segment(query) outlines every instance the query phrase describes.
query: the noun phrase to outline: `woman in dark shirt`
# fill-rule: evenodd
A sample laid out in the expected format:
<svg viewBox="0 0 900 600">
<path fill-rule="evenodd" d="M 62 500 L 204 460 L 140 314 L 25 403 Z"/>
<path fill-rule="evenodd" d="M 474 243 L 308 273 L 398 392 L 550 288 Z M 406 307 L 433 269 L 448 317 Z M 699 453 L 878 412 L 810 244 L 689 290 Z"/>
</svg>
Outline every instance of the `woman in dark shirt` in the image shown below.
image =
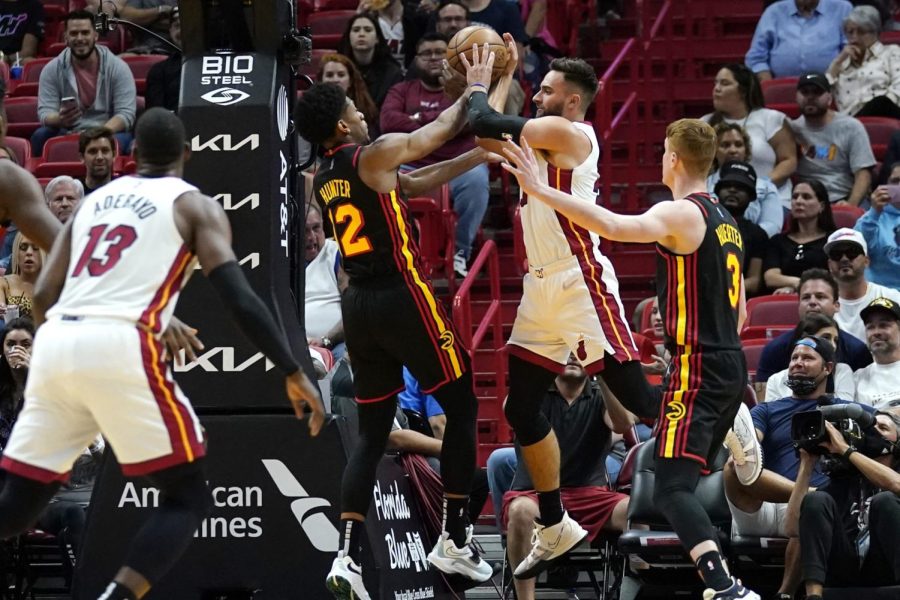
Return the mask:
<svg viewBox="0 0 900 600">
<path fill-rule="evenodd" d="M 404 79 L 400 65 L 393 59 L 376 17 L 369 13 L 362 13 L 355 16 L 349 21 L 338 46 L 338 51 L 352 60 L 362 75 L 370 95 L 380 109 L 389 88 Z"/>
<path fill-rule="evenodd" d="M 802 272 L 810 268 L 827 268 L 827 257 L 823 249 L 828 236 L 836 229 L 827 192 L 823 184 L 815 180 L 802 180 L 795 185 L 792 192 L 790 224 L 788 232 L 773 236 L 768 247 L 764 264 L 764 277 L 766 285 L 774 294 L 796 294 Z"/>
</svg>

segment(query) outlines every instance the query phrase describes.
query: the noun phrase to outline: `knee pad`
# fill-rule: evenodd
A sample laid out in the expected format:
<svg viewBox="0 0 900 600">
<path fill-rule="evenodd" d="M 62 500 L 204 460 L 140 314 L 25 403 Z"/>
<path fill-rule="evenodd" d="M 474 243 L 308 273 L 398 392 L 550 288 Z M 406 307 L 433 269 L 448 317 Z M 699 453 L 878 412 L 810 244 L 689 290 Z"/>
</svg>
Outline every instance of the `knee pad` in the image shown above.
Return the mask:
<svg viewBox="0 0 900 600">
<path fill-rule="evenodd" d="M 541 441 L 551 432 L 551 425 L 540 409 L 540 403 L 515 402 L 511 396 L 504 405 L 504 413 L 509 423 L 514 430 L 519 443 L 523 446 L 529 446 Z"/>
<path fill-rule="evenodd" d="M 444 385 L 431 394 L 438 400 L 448 420 L 448 426 L 453 419 L 462 423 L 474 422 L 477 417 L 478 407 L 478 402 L 473 390 L 472 373 L 468 371 L 458 379 Z"/>
</svg>

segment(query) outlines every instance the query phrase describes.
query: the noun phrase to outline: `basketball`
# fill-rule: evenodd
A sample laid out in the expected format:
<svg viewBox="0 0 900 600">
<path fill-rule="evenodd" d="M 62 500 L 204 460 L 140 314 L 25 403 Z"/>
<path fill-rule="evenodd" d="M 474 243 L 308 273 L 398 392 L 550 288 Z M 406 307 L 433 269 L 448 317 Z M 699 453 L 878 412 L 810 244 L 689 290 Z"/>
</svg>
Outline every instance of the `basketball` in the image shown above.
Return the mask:
<svg viewBox="0 0 900 600">
<path fill-rule="evenodd" d="M 472 54 L 472 47 L 477 44 L 480 52 L 484 44 L 490 44 L 489 49 L 495 53 L 495 59 L 491 78 L 492 82 L 496 81 L 505 68 L 508 58 L 508 52 L 502 37 L 492 29 L 480 26 L 469 26 L 457 32 L 450 40 L 447 51 L 447 60 L 451 68 L 465 75 L 467 71 L 459 55 L 465 54 L 469 63 L 473 63 Z"/>
</svg>

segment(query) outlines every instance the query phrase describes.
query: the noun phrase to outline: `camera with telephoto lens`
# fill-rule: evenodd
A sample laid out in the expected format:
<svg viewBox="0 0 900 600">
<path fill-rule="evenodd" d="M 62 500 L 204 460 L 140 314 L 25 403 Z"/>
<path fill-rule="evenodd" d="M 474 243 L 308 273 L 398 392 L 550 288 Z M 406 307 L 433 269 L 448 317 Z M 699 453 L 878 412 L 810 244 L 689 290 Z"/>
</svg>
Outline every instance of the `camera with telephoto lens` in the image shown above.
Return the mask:
<svg viewBox="0 0 900 600">
<path fill-rule="evenodd" d="M 795 446 L 812 454 L 823 455 L 829 452 L 819 444 L 830 439 L 825 424 L 826 420 L 831 422 L 849 445 L 856 447 L 865 437 L 864 431 L 874 425 L 875 417 L 857 404 L 838 404 L 836 405 L 821 406 L 816 410 L 799 412 L 793 415 L 791 425 L 791 438 Z"/>
</svg>

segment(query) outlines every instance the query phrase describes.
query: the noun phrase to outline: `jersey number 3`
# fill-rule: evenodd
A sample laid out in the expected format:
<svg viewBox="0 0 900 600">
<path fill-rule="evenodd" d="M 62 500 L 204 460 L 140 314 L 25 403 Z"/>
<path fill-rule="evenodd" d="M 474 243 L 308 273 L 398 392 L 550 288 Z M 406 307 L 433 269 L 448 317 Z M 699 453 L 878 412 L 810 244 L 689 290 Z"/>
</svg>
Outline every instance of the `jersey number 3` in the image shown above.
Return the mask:
<svg viewBox="0 0 900 600">
<path fill-rule="evenodd" d="M 123 251 L 132 245 L 137 240 L 137 234 L 133 227 L 126 225 L 120 225 L 113 227 L 104 224 L 92 227 L 89 232 L 89 240 L 72 273 L 72 277 L 78 277 L 86 267 L 90 276 L 94 277 L 101 276 L 115 266 L 121 258 Z M 97 257 L 95 254 L 98 244 L 102 241 L 110 243 Z"/>
<path fill-rule="evenodd" d="M 731 279 L 728 290 L 729 300 L 732 308 L 737 308 L 739 303 L 742 280 L 741 265 L 737 255 L 733 252 L 728 252 L 726 260 L 726 267 L 731 275 Z"/>
<path fill-rule="evenodd" d="M 347 223 L 346 227 L 343 231 L 339 238 L 341 253 L 345 258 L 370 252 L 374 249 L 373 248 L 369 238 L 363 235 L 359 235 L 362 228 L 365 223 L 364 218 L 360 210 L 351 204 L 342 204 L 334 211 L 333 216 L 335 223 L 343 224 Z"/>
</svg>

